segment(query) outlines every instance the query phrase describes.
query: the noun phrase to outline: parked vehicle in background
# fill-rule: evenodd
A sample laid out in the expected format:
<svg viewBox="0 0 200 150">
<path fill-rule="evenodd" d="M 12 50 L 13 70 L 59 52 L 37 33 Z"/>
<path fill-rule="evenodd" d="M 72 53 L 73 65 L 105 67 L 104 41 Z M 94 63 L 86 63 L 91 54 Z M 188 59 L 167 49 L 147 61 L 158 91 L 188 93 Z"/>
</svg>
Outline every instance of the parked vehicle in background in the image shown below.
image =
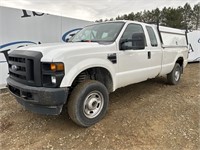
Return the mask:
<svg viewBox="0 0 200 150">
<path fill-rule="evenodd" d="M 63 107 L 67 106 L 69 115 L 74 122 L 79 125 L 84 127 L 88 127 L 100 121 L 105 115 L 108 108 L 109 100 L 109 93 L 114 91 L 119 88 L 160 76 L 167 75 L 168 83 L 174 85 L 178 84 L 184 69 L 187 64 L 188 53 L 187 40 L 185 32 L 181 30 L 131 21 L 115 21 L 91 25 L 84 28 L 80 31 L 67 43 L 44 44 L 32 46 L 22 47 L 9 53 L 8 61 L 9 67 L 9 76 L 7 80 L 8 87 L 10 91 L 15 97 L 25 108 L 33 112 L 52 115 L 56 115 L 61 113 Z"/>
<path fill-rule="evenodd" d="M 189 49 L 189 55 L 188 62 L 200 62 L 200 31 L 198 30 L 194 31 L 192 31 L 187 34 L 188 35 Z"/>
<path fill-rule="evenodd" d="M 22 46 L 30 45 L 34 45 L 42 43 L 65 42 L 69 38 L 71 34 L 75 33 L 87 25 L 92 24 L 92 22 L 83 20 L 64 17 L 47 14 L 39 12 L 24 10 L 12 8 L 4 7 L 0 7 L 0 51 L 8 49 L 12 50 Z M 6 60 L 4 56 L 0 52 L 0 89 L 5 87 L 6 83 L 6 79 L 8 76 L 8 70 Z"/>
</svg>

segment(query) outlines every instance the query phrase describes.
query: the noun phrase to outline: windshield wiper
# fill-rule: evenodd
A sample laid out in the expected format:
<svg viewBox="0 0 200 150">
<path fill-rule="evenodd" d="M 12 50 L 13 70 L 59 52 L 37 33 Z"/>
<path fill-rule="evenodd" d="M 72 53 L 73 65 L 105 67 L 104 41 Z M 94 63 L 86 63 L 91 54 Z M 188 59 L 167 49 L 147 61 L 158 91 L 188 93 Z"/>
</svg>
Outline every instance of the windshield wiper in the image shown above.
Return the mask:
<svg viewBox="0 0 200 150">
<path fill-rule="evenodd" d="M 78 41 L 74 41 L 77 42 L 97 42 L 99 41 L 91 40 L 82 40 Z"/>
</svg>

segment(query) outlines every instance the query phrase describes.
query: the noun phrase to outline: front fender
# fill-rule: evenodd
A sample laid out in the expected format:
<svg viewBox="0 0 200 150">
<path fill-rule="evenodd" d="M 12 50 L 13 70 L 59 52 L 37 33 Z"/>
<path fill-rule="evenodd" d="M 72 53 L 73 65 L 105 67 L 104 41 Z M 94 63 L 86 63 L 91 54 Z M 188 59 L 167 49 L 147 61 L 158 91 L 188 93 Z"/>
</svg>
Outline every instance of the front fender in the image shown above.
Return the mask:
<svg viewBox="0 0 200 150">
<path fill-rule="evenodd" d="M 101 67 L 107 69 L 110 73 L 112 78 L 113 84 L 113 91 L 114 91 L 116 83 L 115 76 L 115 70 L 114 65 L 110 62 L 106 60 L 102 59 L 98 59 L 94 58 L 96 59 L 90 58 L 92 59 L 89 59 L 81 61 L 70 69 L 66 69 L 65 71 L 65 75 L 60 86 L 61 87 L 70 87 L 75 79 L 79 74 L 85 70 L 90 69 L 88 68 Z"/>
</svg>

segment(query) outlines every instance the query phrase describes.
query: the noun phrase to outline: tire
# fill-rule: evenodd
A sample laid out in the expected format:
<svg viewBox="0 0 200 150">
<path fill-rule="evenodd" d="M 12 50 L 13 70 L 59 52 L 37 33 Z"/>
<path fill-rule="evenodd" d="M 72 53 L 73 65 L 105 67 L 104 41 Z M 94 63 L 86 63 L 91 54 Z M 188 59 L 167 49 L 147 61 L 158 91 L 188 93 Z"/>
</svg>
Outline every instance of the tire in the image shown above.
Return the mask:
<svg viewBox="0 0 200 150">
<path fill-rule="evenodd" d="M 91 80 L 87 80 L 77 85 L 73 90 L 69 98 L 67 107 L 68 109 L 68 113 L 71 119 L 77 124 L 83 127 L 88 127 L 93 125 L 98 122 L 104 117 L 106 113 L 108 108 L 109 98 L 109 94 L 107 88 L 101 83 L 97 81 Z"/>
<path fill-rule="evenodd" d="M 167 75 L 167 79 L 169 84 L 171 85 L 175 85 L 179 83 L 182 71 L 182 69 L 180 65 L 181 64 L 176 63 L 172 71 L 168 74 Z"/>
</svg>

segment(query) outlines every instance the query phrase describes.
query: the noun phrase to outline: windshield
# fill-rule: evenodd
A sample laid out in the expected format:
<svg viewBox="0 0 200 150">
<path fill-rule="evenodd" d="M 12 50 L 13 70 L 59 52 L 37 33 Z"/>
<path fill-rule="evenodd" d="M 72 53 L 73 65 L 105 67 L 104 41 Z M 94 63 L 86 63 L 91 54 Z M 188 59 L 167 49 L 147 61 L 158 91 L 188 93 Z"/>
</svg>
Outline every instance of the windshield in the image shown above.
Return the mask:
<svg viewBox="0 0 200 150">
<path fill-rule="evenodd" d="M 97 24 L 86 27 L 77 33 L 70 41 L 73 42 L 114 42 L 118 35 L 124 24 L 123 22 L 107 22 L 109 23 L 105 23 Z"/>
</svg>

